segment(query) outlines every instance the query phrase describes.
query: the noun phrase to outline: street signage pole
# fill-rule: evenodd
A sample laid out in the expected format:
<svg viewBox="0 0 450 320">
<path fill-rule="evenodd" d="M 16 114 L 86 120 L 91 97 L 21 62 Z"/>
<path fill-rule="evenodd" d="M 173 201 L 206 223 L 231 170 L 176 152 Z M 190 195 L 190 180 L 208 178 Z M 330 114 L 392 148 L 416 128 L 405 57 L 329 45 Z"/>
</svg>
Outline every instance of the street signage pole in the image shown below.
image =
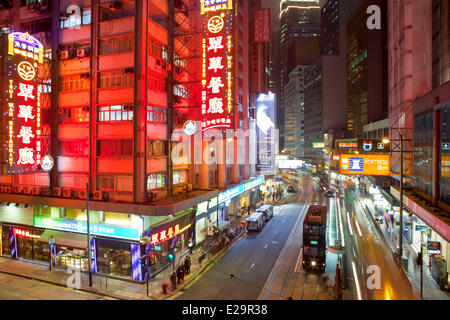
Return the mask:
<svg viewBox="0 0 450 320">
<path fill-rule="evenodd" d="M 89 287 L 92 287 L 92 279 L 91 260 L 91 255 L 90 236 L 90 223 L 89 204 L 89 183 L 86 183 L 86 189 L 87 209 L 87 240 L 88 260 L 88 267 L 89 283 Z"/>
<path fill-rule="evenodd" d="M 400 134 L 400 147 L 401 151 L 400 170 L 400 209 L 399 213 L 400 217 L 399 222 L 399 253 L 398 251 L 399 257 L 399 261 L 402 262 L 403 250 L 403 240 L 402 242 L 403 234 L 403 179 L 404 175 L 403 164 L 403 135 Z"/>
</svg>

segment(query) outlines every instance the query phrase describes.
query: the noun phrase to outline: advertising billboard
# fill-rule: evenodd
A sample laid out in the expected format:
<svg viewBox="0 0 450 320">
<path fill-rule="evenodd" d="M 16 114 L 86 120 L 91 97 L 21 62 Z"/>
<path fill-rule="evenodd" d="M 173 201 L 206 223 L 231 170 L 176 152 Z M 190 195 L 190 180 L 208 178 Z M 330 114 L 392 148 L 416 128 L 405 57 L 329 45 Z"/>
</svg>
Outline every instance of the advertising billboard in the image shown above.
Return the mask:
<svg viewBox="0 0 450 320">
<path fill-rule="evenodd" d="M 204 12 L 203 19 L 202 60 L 202 81 L 201 102 L 202 124 L 202 131 L 206 131 L 210 129 L 233 129 L 233 121 L 235 109 L 234 88 L 234 49 L 233 24 L 234 16 L 233 11 L 228 8 L 228 2 L 222 1 L 201 1 L 205 8 L 214 8 Z"/>
<path fill-rule="evenodd" d="M 383 153 L 385 154 L 390 153 L 391 149 L 390 142 L 383 142 L 382 140 L 370 139 L 361 139 L 358 141 L 359 147 L 359 151 L 362 153 Z"/>
<path fill-rule="evenodd" d="M 4 59 L 4 81 L 3 85 L 6 93 L 4 103 L 2 107 L 3 113 L 6 117 L 7 131 L 7 138 L 8 142 L 6 147 L 7 161 L 7 172 L 11 174 L 18 174 L 36 171 L 41 162 L 42 154 L 42 142 L 41 93 L 41 88 L 38 81 L 39 69 L 43 62 L 43 45 L 35 38 L 26 33 L 14 32 L 7 35 L 7 53 Z"/>
<path fill-rule="evenodd" d="M 270 42 L 271 28 L 270 15 L 270 11 L 269 7 L 264 9 L 256 10 L 255 13 L 255 41 L 256 43 L 261 42 Z"/>
<path fill-rule="evenodd" d="M 323 142 L 313 142 L 313 148 L 316 149 L 321 149 L 325 148 L 325 143 Z"/>
<path fill-rule="evenodd" d="M 275 149 L 275 122 L 274 118 L 275 114 L 275 96 L 272 92 L 267 94 L 260 94 L 257 96 L 256 117 L 258 147 L 257 152 L 258 156 L 257 161 L 257 168 L 260 170 L 273 170 L 275 166 L 275 158 L 276 154 Z"/>
<path fill-rule="evenodd" d="M 374 154 L 372 155 L 340 155 L 340 173 L 346 175 L 367 175 L 386 176 L 390 176 L 390 155 L 378 155 Z"/>
</svg>

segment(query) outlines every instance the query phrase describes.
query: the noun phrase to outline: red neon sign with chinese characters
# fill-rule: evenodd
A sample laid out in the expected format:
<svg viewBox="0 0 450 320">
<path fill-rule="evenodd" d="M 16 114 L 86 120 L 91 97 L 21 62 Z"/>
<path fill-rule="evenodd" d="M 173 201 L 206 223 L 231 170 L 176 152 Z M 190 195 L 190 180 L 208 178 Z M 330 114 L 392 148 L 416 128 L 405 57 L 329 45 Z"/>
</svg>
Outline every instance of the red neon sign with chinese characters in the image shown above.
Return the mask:
<svg viewBox="0 0 450 320">
<path fill-rule="evenodd" d="M 156 233 L 151 235 L 151 245 L 154 245 L 162 241 L 168 240 L 172 238 L 180 233 L 180 225 L 178 224 L 174 226 Z"/>
<path fill-rule="evenodd" d="M 25 33 L 16 33 L 8 34 L 8 54 L 6 58 L 8 85 L 8 93 L 6 99 L 8 114 L 8 173 L 13 174 L 31 172 L 36 170 L 41 161 L 42 153 L 42 140 L 41 136 L 42 132 L 41 113 L 41 88 L 38 82 L 39 67 L 43 62 L 43 46 L 38 40 Z"/>
<path fill-rule="evenodd" d="M 30 234 L 30 231 L 20 229 L 16 228 L 13 228 L 13 233 L 16 235 L 25 237 L 30 238 L 40 238 L 40 236 L 38 235 L 34 235 Z"/>
<path fill-rule="evenodd" d="M 225 7 L 221 10 L 215 10 L 204 15 L 204 36 L 202 44 L 202 106 L 201 110 L 202 114 L 202 131 L 213 129 L 227 129 L 233 127 L 234 97 L 234 64 L 233 39 L 232 35 L 233 29 L 233 14 Z"/>
</svg>

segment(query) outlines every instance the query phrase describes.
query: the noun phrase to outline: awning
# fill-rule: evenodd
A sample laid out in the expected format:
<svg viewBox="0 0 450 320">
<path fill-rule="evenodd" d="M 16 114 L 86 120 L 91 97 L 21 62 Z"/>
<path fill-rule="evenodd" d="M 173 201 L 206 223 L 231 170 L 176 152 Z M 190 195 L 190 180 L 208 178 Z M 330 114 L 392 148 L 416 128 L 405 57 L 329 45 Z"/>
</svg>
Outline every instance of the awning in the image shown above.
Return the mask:
<svg viewBox="0 0 450 320">
<path fill-rule="evenodd" d="M 72 233 L 53 230 L 47 229 L 40 237 L 38 241 L 48 243 L 51 235 L 55 238 L 55 244 L 60 247 L 64 247 L 82 249 L 87 250 L 87 235 L 78 234 Z"/>
</svg>

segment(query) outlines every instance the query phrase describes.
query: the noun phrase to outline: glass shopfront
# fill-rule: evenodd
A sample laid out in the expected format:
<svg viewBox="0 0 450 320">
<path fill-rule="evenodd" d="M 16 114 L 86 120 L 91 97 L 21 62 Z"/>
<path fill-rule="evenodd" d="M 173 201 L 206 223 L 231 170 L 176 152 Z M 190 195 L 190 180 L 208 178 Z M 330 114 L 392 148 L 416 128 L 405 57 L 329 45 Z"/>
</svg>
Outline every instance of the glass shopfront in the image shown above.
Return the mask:
<svg viewBox="0 0 450 320">
<path fill-rule="evenodd" d="M 96 238 L 96 242 L 97 262 L 97 269 L 98 273 L 119 277 L 124 277 L 131 278 L 132 274 L 131 246 L 129 242 L 125 242 L 121 241 L 111 240 Z"/>
</svg>

